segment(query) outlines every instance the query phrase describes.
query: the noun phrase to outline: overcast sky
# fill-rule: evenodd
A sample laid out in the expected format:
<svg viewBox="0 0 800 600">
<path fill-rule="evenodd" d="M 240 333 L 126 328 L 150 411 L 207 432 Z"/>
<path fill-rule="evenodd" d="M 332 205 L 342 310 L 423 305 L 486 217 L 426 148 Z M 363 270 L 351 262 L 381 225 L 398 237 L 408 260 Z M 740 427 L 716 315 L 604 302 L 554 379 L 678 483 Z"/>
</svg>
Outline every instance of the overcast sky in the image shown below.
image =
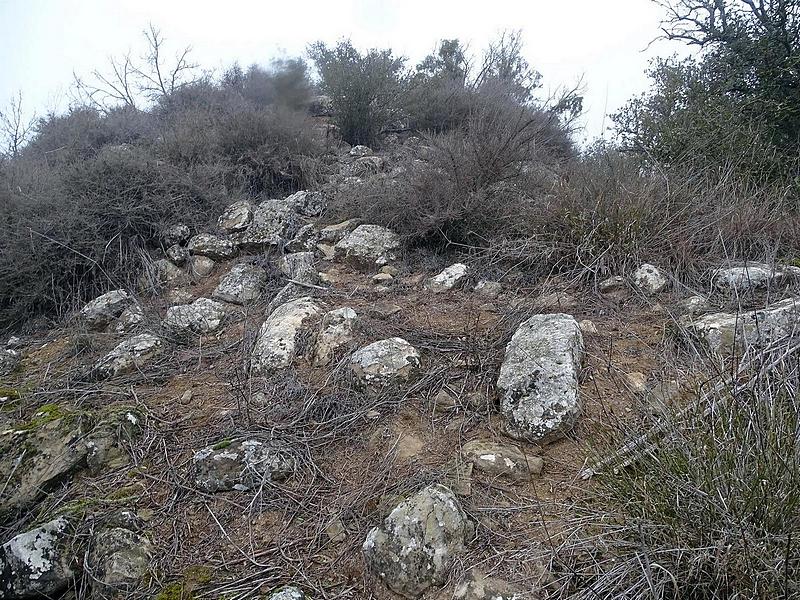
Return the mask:
<svg viewBox="0 0 800 600">
<path fill-rule="evenodd" d="M 73 71 L 80 74 L 105 65 L 109 55 L 142 52 L 142 31 L 150 21 L 161 29 L 171 49 L 192 45 L 194 61 L 217 72 L 237 60 L 240 64 L 267 63 L 274 56 L 301 54 L 308 43 L 317 40 L 333 42 L 343 37 L 350 37 L 358 47 L 388 47 L 410 58 L 413 65 L 434 48 L 438 39 L 460 38 L 477 51 L 504 29 L 523 29 L 528 61 L 543 74 L 545 88 L 574 84 L 582 77 L 585 88 L 586 138 L 596 138 L 610 122 L 604 116 L 614 112 L 626 99 L 646 88 L 644 72 L 650 57 L 674 53 L 676 47 L 660 42 L 647 47 L 659 33 L 660 9 L 649 0 L 295 0 L 0 0 L 0 106 L 21 89 L 27 109 L 40 113 L 67 106 Z"/>
</svg>

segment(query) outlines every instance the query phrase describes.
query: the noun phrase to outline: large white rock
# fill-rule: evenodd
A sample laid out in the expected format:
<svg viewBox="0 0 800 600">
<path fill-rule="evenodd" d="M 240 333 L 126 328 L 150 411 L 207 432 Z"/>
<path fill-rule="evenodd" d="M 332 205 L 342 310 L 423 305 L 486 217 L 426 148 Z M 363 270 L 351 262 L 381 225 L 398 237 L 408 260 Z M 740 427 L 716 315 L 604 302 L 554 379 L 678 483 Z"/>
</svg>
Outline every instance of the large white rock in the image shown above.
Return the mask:
<svg viewBox="0 0 800 600">
<path fill-rule="evenodd" d="M 450 290 L 457 286 L 461 285 L 466 277 L 468 272 L 468 267 L 462 263 L 456 263 L 444 269 L 444 270 L 437 275 L 426 280 L 425 285 L 426 289 L 436 292 L 442 292 Z"/>
<path fill-rule="evenodd" d="M 241 263 L 233 266 L 229 272 L 220 281 L 211 296 L 215 299 L 237 304 L 246 304 L 258 300 L 261 296 L 266 285 L 267 277 L 265 270 L 257 265 Z"/>
<path fill-rule="evenodd" d="M 350 362 L 351 368 L 359 381 L 364 385 L 372 387 L 383 387 L 395 382 L 408 380 L 410 376 L 418 370 L 420 365 L 420 354 L 412 345 L 402 338 L 395 337 L 378 341 L 356 351 L 351 358 Z"/>
<path fill-rule="evenodd" d="M 206 233 L 202 233 L 191 238 L 188 243 L 188 248 L 191 253 L 195 255 L 207 257 L 215 261 L 226 260 L 233 258 L 238 254 L 238 249 L 233 241 Z"/>
<path fill-rule="evenodd" d="M 53 597 L 68 586 L 75 574 L 70 563 L 71 556 L 67 553 L 70 522 L 63 516 L 37 527 L 17 535 L 0 547 L 0 598 L 38 598 Z"/>
<path fill-rule="evenodd" d="M 236 202 L 232 204 L 223 212 L 218 221 L 219 227 L 228 233 L 243 231 L 249 226 L 253 218 L 253 207 L 251 203 L 245 200 Z"/>
<path fill-rule="evenodd" d="M 394 232 L 382 226 L 365 224 L 357 227 L 335 244 L 335 257 L 359 267 L 366 268 L 380 267 L 396 259 L 401 245 L 400 237 Z"/>
<path fill-rule="evenodd" d="M 198 451 L 194 456 L 195 480 L 197 486 L 208 492 L 235 490 L 243 491 L 259 487 L 264 482 L 282 480 L 291 475 L 295 466 L 294 458 L 286 449 L 256 440 L 245 440 L 229 444 L 223 443 Z"/>
<path fill-rule="evenodd" d="M 167 309 L 164 325 L 179 334 L 186 334 L 191 333 L 202 334 L 211 333 L 219 328 L 225 317 L 225 308 L 223 304 L 207 298 L 199 298 L 190 304 L 173 306 Z"/>
<path fill-rule="evenodd" d="M 649 294 L 656 294 L 665 289 L 668 283 L 667 279 L 659 269 L 653 265 L 645 263 L 636 269 L 632 275 L 632 281 L 639 289 Z"/>
<path fill-rule="evenodd" d="M 768 265 L 759 263 L 749 263 L 745 266 L 736 266 L 717 269 L 712 272 L 711 277 L 712 287 L 724 292 L 743 292 L 766 287 L 772 282 L 782 277 L 782 273 L 775 270 Z"/>
<path fill-rule="evenodd" d="M 344 307 L 327 312 L 321 322 L 313 357 L 313 365 L 318 366 L 324 366 L 331 362 L 337 349 L 354 339 L 354 328 L 357 318 L 356 312 L 352 308 Z"/>
<path fill-rule="evenodd" d="M 127 373 L 140 369 L 153 358 L 161 353 L 163 349 L 163 343 L 161 339 L 149 333 L 144 333 L 125 340 L 100 360 L 93 368 L 93 373 L 96 378 L 105 378 Z"/>
<path fill-rule="evenodd" d="M 583 339 L 578 323 L 571 315 L 558 314 L 535 315 L 520 325 L 508 345 L 497 383 L 497 387 L 501 395 L 501 409 L 505 431 L 514 438 L 530 441 L 548 441 L 558 437 L 573 425 L 581 407 L 578 391 L 578 378 L 583 352 Z"/>
<path fill-rule="evenodd" d="M 320 313 L 322 309 L 310 297 L 305 296 L 281 305 L 274 309 L 262 326 L 253 350 L 251 363 L 254 373 L 262 373 L 270 370 L 286 368 L 291 364 L 295 356 L 296 336 L 301 329 L 305 320 Z"/>
<path fill-rule="evenodd" d="M 123 289 L 109 291 L 88 303 L 82 308 L 80 313 L 82 318 L 90 329 L 100 330 L 109 325 L 112 321 L 120 316 L 127 307 L 133 303 L 133 298 Z"/>
<path fill-rule="evenodd" d="M 270 199 L 264 201 L 255 209 L 252 222 L 240 239 L 240 245 L 246 248 L 257 250 L 279 245 L 292 239 L 296 234 L 302 224 L 299 216 L 291 205 L 284 200 Z"/>
<path fill-rule="evenodd" d="M 682 321 L 689 333 L 704 342 L 712 353 L 722 356 L 727 356 L 737 352 L 742 352 L 751 347 L 760 348 L 774 341 L 797 334 L 800 323 L 800 298 L 789 298 L 763 309 L 736 314 L 722 313 L 709 314 L 698 318 L 684 317 Z"/>
<path fill-rule="evenodd" d="M 408 598 L 418 598 L 432 586 L 443 586 L 456 559 L 464 552 L 470 529 L 469 522 L 454 493 L 444 485 L 430 485 L 398 505 L 385 519 L 382 527 L 373 528 L 368 534 L 363 544 L 363 552 L 368 568 L 380 578 L 391 590 Z"/>
</svg>

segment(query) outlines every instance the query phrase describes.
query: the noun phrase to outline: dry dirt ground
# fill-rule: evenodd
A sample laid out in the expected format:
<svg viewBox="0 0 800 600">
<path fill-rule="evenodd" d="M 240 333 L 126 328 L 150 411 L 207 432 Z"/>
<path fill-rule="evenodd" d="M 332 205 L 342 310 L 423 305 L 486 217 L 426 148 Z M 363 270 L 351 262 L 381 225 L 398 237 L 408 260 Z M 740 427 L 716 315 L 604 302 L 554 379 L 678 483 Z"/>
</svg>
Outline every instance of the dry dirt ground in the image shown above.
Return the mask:
<svg viewBox="0 0 800 600">
<path fill-rule="evenodd" d="M 137 405 L 147 416 L 144 431 L 129 447 L 129 465 L 94 476 L 85 471 L 58 489 L 38 508 L 10 526 L 18 530 L 41 515 L 66 510 L 91 515 L 123 506 L 134 508 L 145 521 L 158 554 L 144 598 L 255 598 L 287 583 L 297 584 L 317 598 L 381 598 L 393 596 L 365 571 L 360 547 L 368 530 L 378 524 L 399 499 L 430 482 L 442 481 L 458 490 L 463 507 L 477 525 L 475 537 L 446 587 L 427 596 L 451 598 L 453 584 L 471 567 L 525 586 L 538 582 L 546 565 L 556 588 L 571 576 L 551 553 L 569 533 L 565 520 L 594 484 L 577 476 L 621 423 L 642 418 L 641 404 L 625 375 L 637 371 L 654 380 L 679 371 L 680 358 L 667 331 L 668 314 L 651 300 L 631 295 L 622 301 L 605 300 L 585 287 L 558 280 L 526 288 L 507 287 L 497 299 L 487 299 L 468 288 L 437 294 L 422 290 L 420 273 L 402 273 L 387 293 L 376 292 L 369 275 L 338 265 L 320 265 L 334 282 L 327 292 L 313 292 L 330 309 L 349 305 L 360 315 L 358 337 L 331 368 L 312 368 L 302 356 L 291 370 L 268 378 L 247 376 L 248 351 L 263 319 L 266 303 L 234 308 L 221 333 L 172 344 L 167 352 L 141 372 L 99 384 L 81 382 L 77 374 L 122 340 L 121 334 L 89 334 L 73 324 L 39 335 L 29 343 L 21 370 L 9 384 L 22 392 L 20 400 L 3 410 L 4 426 L 25 419 L 44 403 L 62 403 L 88 410 L 115 403 Z M 492 479 L 475 470 L 468 477 L 458 451 L 470 439 L 510 441 L 500 431 L 494 387 L 506 344 L 519 322 L 538 312 L 566 312 L 595 323 L 598 334 L 585 334 L 586 356 L 581 382 L 584 411 L 571 436 L 541 448 L 525 444 L 522 449 L 545 459 L 543 474 L 526 482 Z M 205 494 L 194 485 L 191 456 L 199 449 L 224 440 L 277 438 L 290 445 L 299 465 L 295 476 L 255 491 Z M 392 335 L 407 338 L 422 354 L 422 374 L 405 388 L 375 396 L 359 391 L 348 374 L 346 355 L 354 348 Z M 164 297 L 143 301 L 150 326 L 156 328 L 168 305 Z M 194 297 L 208 296 L 227 267 L 219 264 L 214 276 L 190 288 Z M 535 299 L 560 290 L 574 299 L 574 306 L 543 305 Z M 457 402 L 444 407 L 434 399 L 444 387 Z"/>
</svg>

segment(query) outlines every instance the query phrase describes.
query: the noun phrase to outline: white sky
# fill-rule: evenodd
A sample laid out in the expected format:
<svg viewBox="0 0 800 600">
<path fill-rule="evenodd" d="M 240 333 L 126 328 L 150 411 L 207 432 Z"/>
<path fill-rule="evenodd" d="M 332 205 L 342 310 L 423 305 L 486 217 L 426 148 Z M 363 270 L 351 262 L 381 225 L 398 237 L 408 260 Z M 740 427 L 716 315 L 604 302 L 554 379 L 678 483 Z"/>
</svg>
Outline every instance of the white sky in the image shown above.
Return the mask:
<svg viewBox="0 0 800 600">
<path fill-rule="evenodd" d="M 528 61 L 543 74 L 545 88 L 570 85 L 584 77 L 586 138 L 596 138 L 610 123 L 604 116 L 617 110 L 627 98 L 647 87 L 644 72 L 650 57 L 672 53 L 676 48 L 662 41 L 647 47 L 659 33 L 660 9 L 649 0 L 301 0 L 0 0 L 0 107 L 21 89 L 26 109 L 40 113 L 66 106 L 73 70 L 81 75 L 106 64 L 108 56 L 142 51 L 142 31 L 150 21 L 161 29 L 171 50 L 191 44 L 195 61 L 205 68 L 219 70 L 237 60 L 244 66 L 254 62 L 265 63 L 279 54 L 302 54 L 307 44 L 320 39 L 330 43 L 347 36 L 359 47 L 389 47 L 416 62 L 435 48 L 438 39 L 459 38 L 477 52 L 502 29 L 523 29 Z"/>
</svg>

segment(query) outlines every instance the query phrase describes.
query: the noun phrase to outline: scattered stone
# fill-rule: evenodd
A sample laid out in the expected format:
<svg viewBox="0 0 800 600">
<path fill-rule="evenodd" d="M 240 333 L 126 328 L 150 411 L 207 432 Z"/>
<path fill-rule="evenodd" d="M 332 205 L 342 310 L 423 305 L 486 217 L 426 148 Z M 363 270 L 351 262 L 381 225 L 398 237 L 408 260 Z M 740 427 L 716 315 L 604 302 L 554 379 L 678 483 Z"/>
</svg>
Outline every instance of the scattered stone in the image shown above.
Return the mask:
<svg viewBox="0 0 800 600">
<path fill-rule="evenodd" d="M 308 600 L 308 598 L 300 588 L 293 586 L 287 586 L 273 593 L 269 596 L 269 600 Z"/>
<path fill-rule="evenodd" d="M 501 395 L 501 409 L 505 430 L 511 437 L 535 442 L 540 441 L 545 442 L 560 436 L 573 424 L 581 408 L 578 392 L 578 376 L 583 353 L 583 341 L 579 326 L 573 317 L 565 314 L 549 314 L 545 315 L 535 315 L 520 325 L 508 345 L 497 383 L 497 387 Z"/>
<path fill-rule="evenodd" d="M 539 590 L 531 590 L 529 586 L 524 591 L 520 588 L 500 579 L 487 577 L 476 569 L 472 569 L 467 577 L 456 588 L 453 596 L 454 600 L 524 600 L 545 600 L 546 594 Z"/>
<path fill-rule="evenodd" d="M 385 319 L 393 316 L 401 312 L 402 308 L 395 304 L 383 301 L 371 305 L 369 309 L 370 314 L 378 318 Z"/>
<path fill-rule="evenodd" d="M 299 216 L 295 211 L 293 207 L 283 200 L 270 199 L 260 203 L 254 212 L 252 223 L 240 238 L 240 245 L 245 248 L 253 250 L 262 250 L 288 242 L 296 235 L 302 224 Z"/>
<path fill-rule="evenodd" d="M 464 552 L 468 539 L 470 527 L 466 516 L 453 492 L 443 485 L 431 485 L 398 505 L 386 518 L 382 527 L 373 528 L 368 534 L 363 545 L 363 551 L 368 568 L 384 582 L 389 589 L 408 598 L 419 598 L 430 586 L 443 586 L 457 557 Z"/>
<path fill-rule="evenodd" d="M 229 260 L 237 256 L 238 249 L 232 240 L 223 238 L 208 233 L 204 233 L 195 236 L 190 239 L 188 243 L 188 248 L 193 255 L 204 256 L 215 261 Z"/>
<path fill-rule="evenodd" d="M 129 529 L 121 527 L 111 527 L 100 530 L 94 537 L 88 559 L 88 563 L 92 576 L 92 598 L 102 599 L 116 597 L 128 596 L 143 582 L 154 554 L 150 541 L 145 537 Z"/>
<path fill-rule="evenodd" d="M 227 302 L 243 305 L 258 300 L 263 293 L 267 280 L 267 275 L 263 268 L 252 264 L 240 263 L 233 266 L 229 272 L 222 277 L 218 285 L 212 294 L 213 298 Z"/>
<path fill-rule="evenodd" d="M 647 376 L 640 372 L 630 372 L 625 375 L 626 382 L 631 391 L 639 395 L 643 394 L 647 388 Z"/>
<path fill-rule="evenodd" d="M 320 192 L 299 191 L 285 198 L 284 202 L 291 207 L 296 212 L 301 215 L 311 217 L 317 217 L 325 210 L 327 203 L 324 195 Z"/>
<path fill-rule="evenodd" d="M 354 328 L 357 318 L 356 312 L 352 308 L 344 307 L 326 313 L 321 322 L 313 357 L 313 365 L 318 366 L 325 366 L 331 362 L 337 349 L 348 343 L 354 339 Z"/>
<path fill-rule="evenodd" d="M 298 252 L 283 256 L 278 262 L 278 267 L 283 274 L 289 279 L 296 283 L 314 285 L 319 284 L 319 276 L 315 266 L 316 260 L 313 252 Z"/>
<path fill-rule="evenodd" d="M 253 219 L 253 205 L 248 201 L 245 200 L 232 203 L 227 208 L 220 217 L 218 221 L 218 226 L 227 233 L 233 233 L 242 231 L 248 228 Z"/>
<path fill-rule="evenodd" d="M 462 284 L 466 277 L 468 272 L 468 267 L 462 263 L 456 263 L 444 269 L 444 270 L 437 275 L 429 279 L 425 283 L 425 288 L 434 292 L 441 292 L 448 291 Z"/>
<path fill-rule="evenodd" d="M 189 227 L 183 224 L 177 224 L 167 228 L 163 231 L 161 236 L 164 247 L 169 247 L 175 245 L 185 245 L 192 235 Z"/>
<path fill-rule="evenodd" d="M 387 273 L 378 273 L 372 277 L 372 282 L 381 285 L 386 285 L 390 284 L 394 281 L 394 277 Z"/>
<path fill-rule="evenodd" d="M 71 555 L 69 551 L 70 524 L 66 517 L 60 517 L 12 538 L 0 548 L 0 597 L 12 599 L 54 597 L 68 586 L 75 574 L 71 564 Z"/>
<path fill-rule="evenodd" d="M 456 407 L 458 405 L 458 401 L 457 397 L 444 387 L 433 397 L 433 404 L 435 409 L 448 409 Z"/>
<path fill-rule="evenodd" d="M 420 365 L 420 356 L 417 350 L 403 338 L 395 337 L 372 343 L 354 353 L 351 359 L 351 369 L 362 384 L 371 387 L 383 387 L 396 382 L 408 380 L 418 369 Z"/>
<path fill-rule="evenodd" d="M 347 532 L 345 527 L 340 518 L 336 517 L 327 524 L 325 528 L 326 535 L 327 535 L 330 542 L 336 544 L 343 543 L 347 537 Z"/>
<path fill-rule="evenodd" d="M 579 322 L 579 327 L 582 333 L 588 335 L 597 335 L 599 332 L 596 326 L 593 321 L 586 319 Z"/>
<path fill-rule="evenodd" d="M 638 288 L 648 294 L 653 295 L 658 293 L 664 290 L 668 283 L 667 279 L 657 267 L 647 263 L 643 263 L 632 275 L 632 281 Z"/>
<path fill-rule="evenodd" d="M 737 266 L 717 269 L 712 272 L 711 279 L 712 288 L 727 292 L 745 292 L 766 287 L 781 277 L 782 273 L 776 271 L 768 265 L 759 263 L 749 263 L 745 266 Z"/>
<path fill-rule="evenodd" d="M 392 277 L 396 277 L 399 275 L 400 271 L 396 266 L 392 265 L 385 265 L 379 269 L 379 273 L 383 274 L 387 274 Z"/>
<path fill-rule="evenodd" d="M 168 308 L 164 321 L 164 325 L 179 335 L 184 335 L 189 333 L 202 334 L 211 333 L 219 328 L 225 317 L 225 308 L 223 304 L 207 298 L 200 298 L 189 304 L 175 306 Z"/>
<path fill-rule="evenodd" d="M 335 256 L 360 268 L 372 268 L 382 266 L 396 259 L 401 245 L 400 238 L 397 234 L 387 228 L 376 225 L 360 225 L 339 241 L 335 246 Z"/>
<path fill-rule="evenodd" d="M 355 145 L 349 150 L 349 155 L 355 157 L 360 157 L 369 156 L 373 154 L 372 149 L 365 145 Z"/>
<path fill-rule="evenodd" d="M 461 451 L 463 458 L 471 462 L 475 468 L 488 474 L 498 476 L 507 476 L 512 479 L 517 480 L 528 479 L 532 476 L 541 474 L 543 467 L 543 461 L 541 457 L 535 456 L 528 456 L 520 449 L 513 445 L 479 440 L 474 440 L 464 445 Z"/>
<path fill-rule="evenodd" d="M 163 349 L 163 343 L 161 339 L 149 333 L 144 333 L 125 340 L 99 361 L 94 367 L 92 372 L 95 378 L 102 379 L 131 372 L 140 369 L 153 358 L 161 353 Z"/>
<path fill-rule="evenodd" d="M 373 290 L 373 291 L 377 293 L 382 294 L 388 293 L 391 289 L 386 285 L 382 284 L 380 285 L 376 285 Z"/>
<path fill-rule="evenodd" d="M 281 305 L 274 309 L 262 326 L 252 354 L 252 367 L 254 372 L 261 373 L 276 369 L 288 368 L 295 356 L 296 336 L 306 319 L 319 314 L 322 310 L 310 297 L 305 296 Z"/>
<path fill-rule="evenodd" d="M 242 491 L 258 488 L 265 482 L 284 480 L 294 472 L 295 461 L 291 454 L 284 448 L 256 440 L 245 440 L 232 443 L 222 443 L 200 450 L 194 455 L 195 481 L 198 487 L 208 492 L 237 490 Z"/>
<path fill-rule="evenodd" d="M 102 295 L 88 303 L 82 308 L 80 313 L 82 318 L 87 325 L 89 329 L 98 330 L 105 329 L 112 321 L 120 316 L 127 307 L 133 303 L 133 298 L 124 290 L 121 289 L 108 292 Z"/>
<path fill-rule="evenodd" d="M 502 291 L 502 285 L 500 282 L 481 280 L 475 285 L 474 291 L 488 298 L 493 299 L 498 297 Z"/>
<path fill-rule="evenodd" d="M 800 321 L 800 298 L 788 298 L 766 308 L 737 314 L 721 313 L 710 314 L 694 319 L 682 319 L 682 323 L 686 328 L 689 334 L 703 341 L 711 352 L 720 356 L 727 356 L 752 348 L 761 348 L 776 340 L 795 335 Z"/>
<path fill-rule="evenodd" d="M 188 269 L 190 274 L 195 277 L 201 279 L 209 276 L 213 271 L 216 264 L 214 260 L 204 256 L 192 256 L 189 261 L 189 265 Z"/>
<path fill-rule="evenodd" d="M 11 374 L 21 362 L 21 354 L 17 350 L 9 349 L 2 349 L 0 352 L 0 375 L 5 376 Z"/>
<path fill-rule="evenodd" d="M 176 245 L 171 246 L 164 252 L 169 260 L 176 265 L 180 266 L 184 265 L 189 258 L 190 255 L 188 250 L 184 247 L 176 244 Z"/>
</svg>

